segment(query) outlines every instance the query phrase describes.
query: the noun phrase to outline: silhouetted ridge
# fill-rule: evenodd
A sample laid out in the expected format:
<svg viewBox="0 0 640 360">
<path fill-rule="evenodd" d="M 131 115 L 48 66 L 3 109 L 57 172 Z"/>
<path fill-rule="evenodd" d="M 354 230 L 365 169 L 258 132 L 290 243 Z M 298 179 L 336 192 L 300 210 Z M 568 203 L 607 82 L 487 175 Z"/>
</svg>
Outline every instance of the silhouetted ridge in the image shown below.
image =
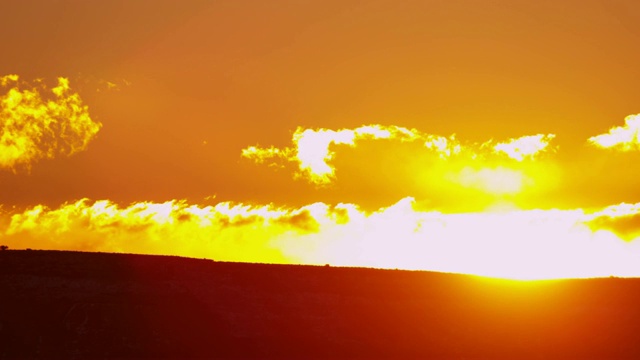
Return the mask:
<svg viewBox="0 0 640 360">
<path fill-rule="evenodd" d="M 605 279 L 526 282 L 494 280 L 470 276 L 422 272 L 312 266 L 227 263 L 177 257 L 50 251 L 6 251 L 0 252 L 0 358 L 62 357 L 66 358 L 125 357 L 391 357 L 395 358 L 418 357 L 501 357 L 510 358 L 623 357 L 636 358 L 640 356 L 640 279 Z"/>
</svg>

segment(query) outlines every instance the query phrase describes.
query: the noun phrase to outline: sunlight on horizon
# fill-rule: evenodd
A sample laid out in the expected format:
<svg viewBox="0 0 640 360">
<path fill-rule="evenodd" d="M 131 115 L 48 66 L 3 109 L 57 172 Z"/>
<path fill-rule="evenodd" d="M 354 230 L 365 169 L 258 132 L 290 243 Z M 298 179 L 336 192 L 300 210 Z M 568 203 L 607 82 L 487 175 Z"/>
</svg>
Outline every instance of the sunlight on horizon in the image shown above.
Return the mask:
<svg viewBox="0 0 640 360">
<path fill-rule="evenodd" d="M 536 134 L 498 140 L 468 141 L 453 134 L 445 136 L 398 125 L 367 124 L 350 128 L 309 128 L 297 125 L 288 146 L 247 146 L 235 155 L 248 161 L 291 172 L 291 181 L 304 183 L 326 195 L 344 184 L 337 167 L 354 167 L 355 186 L 346 195 L 377 196 L 371 189 L 399 188 L 406 193 L 393 204 L 374 210 L 363 210 L 358 203 L 320 201 L 302 206 L 251 205 L 240 202 L 222 202 L 207 206 L 175 200 L 165 202 L 139 201 L 123 207 L 114 199 L 93 201 L 84 199 L 52 209 L 42 204 L 20 209 L 0 210 L 0 240 L 12 248 L 31 248 L 178 255 L 230 261 L 374 267 L 437 271 L 516 279 L 546 279 L 615 276 L 640 278 L 639 204 L 620 203 L 589 212 L 578 206 L 567 209 L 537 209 L 539 197 L 567 181 L 568 174 L 553 157 L 560 147 L 554 144 L 556 134 Z M 0 77 L 0 87 L 10 87 L 1 99 L 0 170 L 10 170 L 17 176 L 17 168 L 31 169 L 33 163 L 85 152 L 103 125 L 92 120 L 79 95 L 71 90 L 68 79 L 61 77 L 50 92 L 42 81 L 24 82 L 16 75 Z M 627 152 L 637 150 L 640 115 L 626 116 L 624 125 L 584 140 L 585 144 L 599 151 Z M 412 193 L 422 193 L 421 201 L 436 197 L 445 198 L 452 212 L 443 212 L 443 207 L 420 207 Z M 384 188 L 362 186 L 373 174 L 387 180 Z M 375 146 L 386 146 L 399 152 L 375 152 Z M 412 186 L 405 189 L 395 183 L 398 179 Z M 365 153 L 348 158 L 359 150 Z"/>
<path fill-rule="evenodd" d="M 40 205 L 16 214 L 3 213 L 0 222 L 8 224 L 2 231 L 2 239 L 12 248 L 62 249 L 73 250 L 176 255 L 228 261 L 348 266 L 450 272 L 509 279 L 551 279 L 617 276 L 621 277 L 640 276 L 640 248 L 637 240 L 626 241 L 614 232 L 615 222 L 640 215 L 640 205 L 610 207 L 589 214 L 581 210 L 521 210 L 508 201 L 499 201 L 482 213 L 446 213 L 416 210 L 414 198 L 405 198 L 393 205 L 366 213 L 353 204 L 330 205 L 317 203 L 297 208 L 277 208 L 272 205 L 254 206 L 235 203 L 219 203 L 214 206 L 191 205 L 183 201 L 171 201 L 163 203 L 139 203 L 123 208 L 108 201 L 82 200 L 53 210 Z"/>
</svg>

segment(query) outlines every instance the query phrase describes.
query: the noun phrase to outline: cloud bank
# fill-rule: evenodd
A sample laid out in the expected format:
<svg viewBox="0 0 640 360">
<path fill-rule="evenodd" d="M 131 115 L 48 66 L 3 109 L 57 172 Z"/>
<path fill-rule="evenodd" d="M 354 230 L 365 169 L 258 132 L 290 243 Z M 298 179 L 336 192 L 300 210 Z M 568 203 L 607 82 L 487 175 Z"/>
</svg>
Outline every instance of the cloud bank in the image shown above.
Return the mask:
<svg viewBox="0 0 640 360">
<path fill-rule="evenodd" d="M 629 219 L 637 219 L 640 214 L 640 204 L 622 204 L 587 213 L 582 210 L 516 210 L 500 212 L 453 214 L 417 210 L 413 198 L 405 198 L 393 205 L 371 212 L 363 211 L 353 204 L 330 205 L 317 203 L 297 208 L 278 208 L 271 205 L 253 206 L 225 202 L 210 206 L 193 205 L 177 200 L 161 203 L 136 203 L 124 208 L 106 200 L 92 202 L 86 199 L 54 209 L 39 205 L 18 213 L 0 213 L 0 242 L 14 248 L 35 248 L 178 255 L 229 261 L 307 264 L 319 264 L 431 270 L 523 279 L 606 276 L 640 276 L 640 233 L 629 230 Z"/>
<path fill-rule="evenodd" d="M 101 128 L 101 124 L 93 121 L 89 114 L 88 107 L 84 105 L 79 95 L 71 91 L 68 79 L 60 77 L 57 81 L 57 85 L 49 90 L 40 80 L 31 85 L 21 81 L 17 75 L 8 75 L 0 78 L 0 87 L 5 92 L 0 97 L 0 168 L 14 170 L 18 167 L 30 168 L 32 164 L 42 159 L 49 159 L 59 156 L 68 156 L 86 149 L 89 143 Z"/>
</svg>

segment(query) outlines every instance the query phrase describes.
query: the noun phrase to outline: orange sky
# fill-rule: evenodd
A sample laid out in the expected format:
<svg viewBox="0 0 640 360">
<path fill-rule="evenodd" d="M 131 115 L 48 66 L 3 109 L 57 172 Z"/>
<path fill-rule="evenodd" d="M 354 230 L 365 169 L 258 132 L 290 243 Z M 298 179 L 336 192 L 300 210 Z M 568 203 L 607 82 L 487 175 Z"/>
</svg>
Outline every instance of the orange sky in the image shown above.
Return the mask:
<svg viewBox="0 0 640 360">
<path fill-rule="evenodd" d="M 175 199 L 202 206 L 228 202 L 300 209 L 317 201 L 330 206 L 345 202 L 369 212 L 388 207 L 410 196 L 417 211 L 439 211 L 446 214 L 485 212 L 492 209 L 603 211 L 606 207 L 640 202 L 637 138 L 605 149 L 589 140 L 625 125 L 625 117 L 640 113 L 640 48 L 640 5 L 635 1 L 315 1 L 135 1 L 28 0 L 0 5 L 4 50 L 0 59 L 0 77 L 17 74 L 19 81 L 7 80 L 0 94 L 5 97 L 11 89 L 38 89 L 44 104 L 50 99 L 87 106 L 82 129 L 60 124 L 70 135 L 55 131 L 31 144 L 42 152 L 0 166 L 0 205 L 12 214 L 43 204 L 53 211 L 82 199 L 107 200 L 123 209 L 135 202 L 163 203 Z M 326 165 L 336 171 L 325 183 L 317 183 L 297 156 L 296 134 L 357 129 L 369 125 L 407 129 L 415 138 L 379 139 L 363 134 L 352 143 L 329 143 Z M 551 137 L 547 148 L 518 162 L 494 146 L 538 134 Z M 446 139 L 464 151 L 447 157 L 425 146 L 431 136 Z M 288 152 L 262 160 L 242 153 L 251 146 Z M 635 234 L 635 216 L 614 227 L 617 236 Z M 61 76 L 69 81 L 69 91 L 59 97 L 52 92 Z M 6 110 L 0 119 L 5 135 L 10 115 Z M 47 114 L 61 123 L 69 113 Z M 20 239 L 10 236 L 12 247 L 21 247 Z M 33 123 L 40 115 L 28 114 L 24 121 Z M 154 252 L 172 252 L 168 246 Z"/>
</svg>

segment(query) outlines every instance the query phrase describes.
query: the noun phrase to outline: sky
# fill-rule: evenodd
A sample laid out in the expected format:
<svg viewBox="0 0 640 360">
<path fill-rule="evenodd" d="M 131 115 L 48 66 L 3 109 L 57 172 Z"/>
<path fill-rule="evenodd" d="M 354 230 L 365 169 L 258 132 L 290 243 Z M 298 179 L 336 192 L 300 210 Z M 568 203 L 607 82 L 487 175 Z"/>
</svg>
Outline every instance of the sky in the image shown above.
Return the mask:
<svg viewBox="0 0 640 360">
<path fill-rule="evenodd" d="M 543 278 L 603 276 L 640 276 L 640 174 L 636 169 L 640 156 L 640 67 L 640 5 L 635 1 L 462 1 L 281 1 L 142 1 L 27 0 L 0 4 L 4 51 L 0 59 L 0 242 L 12 248 L 56 249 L 180 255 L 234 261 L 340 265 L 433 270 L 515 278 Z"/>
</svg>

